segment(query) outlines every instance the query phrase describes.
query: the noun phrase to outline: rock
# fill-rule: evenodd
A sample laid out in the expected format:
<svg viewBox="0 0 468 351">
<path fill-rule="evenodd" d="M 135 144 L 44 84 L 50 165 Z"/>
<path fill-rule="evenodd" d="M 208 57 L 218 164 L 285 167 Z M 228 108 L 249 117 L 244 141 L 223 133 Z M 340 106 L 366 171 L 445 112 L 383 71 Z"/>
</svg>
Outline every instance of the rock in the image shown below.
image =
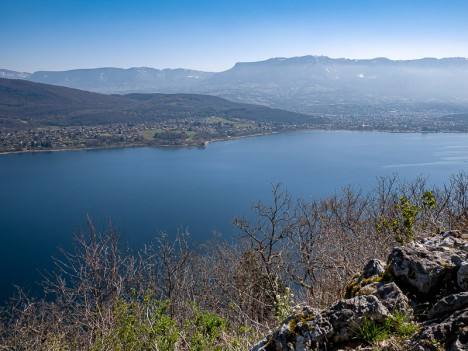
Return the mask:
<svg viewBox="0 0 468 351">
<path fill-rule="evenodd" d="M 385 265 L 381 260 L 373 259 L 368 262 L 364 268 L 363 272 L 352 277 L 345 288 L 345 293 L 344 297 L 347 299 L 352 298 L 358 295 L 369 295 L 373 293 L 382 285 L 381 281 L 385 273 Z"/>
<path fill-rule="evenodd" d="M 452 263 L 450 254 L 440 252 L 439 250 L 431 250 L 424 246 L 415 246 L 411 247 L 398 247 L 394 248 L 389 256 L 388 261 L 391 267 L 392 273 L 399 282 L 413 287 L 422 293 L 427 294 L 450 279 L 457 266 Z"/>
<path fill-rule="evenodd" d="M 462 293 L 454 294 L 450 295 L 443 298 L 436 303 L 428 313 L 428 318 L 432 319 L 432 318 L 448 313 L 450 313 L 461 310 L 468 307 L 468 292 L 460 292 Z"/>
<path fill-rule="evenodd" d="M 468 291 L 468 262 L 462 262 L 457 272 L 457 284 L 462 290 L 467 291 Z"/>
<path fill-rule="evenodd" d="M 401 290 L 395 283 L 391 282 L 380 287 L 372 294 L 377 297 L 387 309 L 391 312 L 398 310 L 407 314 L 412 314 L 412 308 L 410 307 L 408 298 L 405 296 Z"/>
<path fill-rule="evenodd" d="M 440 322 L 435 322 L 423 325 L 423 329 L 417 338 L 412 342 L 412 351 L 440 350 L 459 351 L 468 351 L 468 309 L 463 309 L 465 310 L 455 312 L 442 321 Z"/>
<path fill-rule="evenodd" d="M 322 344 L 331 337 L 334 332 L 333 326 L 330 321 L 323 313 L 318 313 L 314 315 L 309 315 L 304 318 L 298 323 L 298 327 L 302 328 L 306 331 L 303 334 L 306 340 L 310 340 L 310 344 L 318 345 Z"/>
<path fill-rule="evenodd" d="M 450 256 L 452 263 L 459 267 L 463 261 L 468 261 L 468 234 L 462 233 L 458 231 L 448 231 L 440 234 L 436 236 L 427 238 L 423 238 L 420 243 L 413 244 L 415 245 L 421 245 L 425 246 L 428 250 L 434 250 L 438 251 L 447 256 Z"/>
<path fill-rule="evenodd" d="M 333 328 L 332 340 L 337 343 L 341 343 L 350 340 L 354 335 L 357 329 L 363 325 L 365 319 L 373 321 L 377 323 L 383 323 L 390 315 L 390 314 L 386 307 L 380 302 L 376 296 L 370 295 L 362 295 L 354 298 L 340 301 L 331 307 L 325 313 L 326 318 L 328 319 Z"/>
<path fill-rule="evenodd" d="M 294 350 L 296 351 L 305 350 L 311 350 L 311 339 L 320 340 L 331 332 L 331 326 L 327 326 L 322 319 L 320 312 L 320 310 L 304 307 L 302 311 L 284 320 L 279 328 L 273 333 L 264 338 L 251 349 L 254 351 Z M 307 322 L 312 319 L 316 319 L 317 324 L 321 324 L 321 328 L 317 327 L 317 329 L 313 331 L 315 335 L 313 333 L 307 334 L 308 329 Z"/>
<path fill-rule="evenodd" d="M 365 267 L 364 267 L 362 275 L 365 278 L 370 278 L 370 277 L 382 275 L 385 271 L 385 264 L 383 261 L 376 259 L 372 259 L 370 260 L 369 260 Z"/>
<path fill-rule="evenodd" d="M 272 335 L 268 335 L 268 336 L 259 341 L 259 342 L 252 347 L 251 351 L 262 351 L 267 349 L 265 348 L 269 340 L 271 339 Z"/>
<path fill-rule="evenodd" d="M 364 295 L 349 299 L 339 301 L 326 310 L 321 312 L 316 310 L 306 308 L 299 313 L 285 320 L 276 331 L 253 347 L 251 351 L 275 351 L 292 350 L 296 351 L 320 349 L 330 342 L 337 343 L 341 343 L 349 341 L 354 337 L 356 330 L 364 324 L 364 320 L 369 320 L 378 323 L 382 323 L 390 316 L 389 312 L 376 296 L 370 295 Z"/>
</svg>

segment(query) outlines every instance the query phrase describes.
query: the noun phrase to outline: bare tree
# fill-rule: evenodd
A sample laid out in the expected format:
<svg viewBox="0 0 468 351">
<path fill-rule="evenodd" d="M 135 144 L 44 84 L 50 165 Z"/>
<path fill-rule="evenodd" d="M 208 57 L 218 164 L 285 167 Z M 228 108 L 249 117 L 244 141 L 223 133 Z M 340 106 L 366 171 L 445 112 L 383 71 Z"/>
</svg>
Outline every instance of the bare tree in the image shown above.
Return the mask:
<svg viewBox="0 0 468 351">
<path fill-rule="evenodd" d="M 267 294 L 274 297 L 283 291 L 286 277 L 284 273 L 284 259 L 287 244 L 286 242 L 294 230 L 296 224 L 294 214 L 293 204 L 290 196 L 287 192 L 282 190 L 281 184 L 276 184 L 272 190 L 273 200 L 271 204 L 265 204 L 258 202 L 252 206 L 252 210 L 255 216 L 255 220 L 251 221 L 244 217 L 236 217 L 233 224 L 240 230 L 239 237 L 247 243 L 250 253 L 246 253 L 252 260 L 256 260 L 258 265 L 255 269 L 259 269 L 267 281 Z"/>
<path fill-rule="evenodd" d="M 80 326 L 84 330 L 88 331 L 88 343 L 91 344 L 94 337 L 94 332 L 98 331 L 111 322 L 112 306 L 116 299 L 127 297 L 141 285 L 141 277 L 138 271 L 135 257 L 129 250 L 122 251 L 118 234 L 110 223 L 105 231 L 100 232 L 96 229 L 92 220 L 88 215 L 87 220 L 88 227 L 86 231 L 82 231 L 74 237 L 73 249 L 71 252 L 61 249 L 62 258 L 54 258 L 55 268 L 52 274 L 46 275 L 43 284 L 45 292 L 55 298 L 56 306 L 64 311 L 65 317 L 62 323 Z"/>
<path fill-rule="evenodd" d="M 183 303 L 187 297 L 187 284 L 185 272 L 188 260 L 192 252 L 189 243 L 189 234 L 187 230 L 182 231 L 178 231 L 175 238 L 171 239 L 167 233 L 163 231 L 159 233 L 155 243 L 147 246 L 139 258 L 143 264 L 144 275 L 149 278 L 147 285 L 152 290 L 159 294 L 159 299 L 170 300 L 169 316 L 173 318 L 177 309 L 177 304 Z"/>
</svg>

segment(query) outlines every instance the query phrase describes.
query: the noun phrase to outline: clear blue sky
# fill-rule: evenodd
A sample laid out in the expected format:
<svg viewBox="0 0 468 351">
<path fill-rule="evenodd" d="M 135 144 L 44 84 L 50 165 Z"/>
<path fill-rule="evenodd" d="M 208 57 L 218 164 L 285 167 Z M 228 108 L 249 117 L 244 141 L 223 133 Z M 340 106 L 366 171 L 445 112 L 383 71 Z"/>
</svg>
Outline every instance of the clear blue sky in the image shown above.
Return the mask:
<svg viewBox="0 0 468 351">
<path fill-rule="evenodd" d="M 76 68 L 115 67 L 193 68 L 208 71 L 222 71 L 241 61 L 257 61 L 273 57 L 287 57 L 307 55 L 324 55 L 332 57 L 361 58 L 386 57 L 393 59 L 407 59 L 427 57 L 468 57 L 468 1 L 463 0 L 281 0 L 14 0 L 0 0 L 0 68 L 31 72 L 39 70 L 63 70 Z"/>
</svg>

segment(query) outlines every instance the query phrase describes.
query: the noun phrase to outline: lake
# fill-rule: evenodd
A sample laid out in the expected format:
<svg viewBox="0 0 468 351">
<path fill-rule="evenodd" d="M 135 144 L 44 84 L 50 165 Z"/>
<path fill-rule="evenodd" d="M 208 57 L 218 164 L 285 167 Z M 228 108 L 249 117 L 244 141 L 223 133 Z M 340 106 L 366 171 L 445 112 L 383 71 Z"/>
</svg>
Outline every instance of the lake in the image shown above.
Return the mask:
<svg viewBox="0 0 468 351">
<path fill-rule="evenodd" d="M 375 185 L 375 177 L 396 173 L 402 178 L 410 180 L 420 175 L 429 177 L 429 183 L 441 184 L 448 181 L 450 175 L 468 169 L 468 134 L 433 134 L 306 131 L 210 143 L 205 149 L 159 148 L 134 148 L 103 150 L 33 153 L 0 155 L 0 279 L 2 288 L 0 301 L 12 293 L 12 284 L 31 286 L 30 282 L 39 279 L 38 270 L 51 269 L 51 255 L 56 255 L 58 246 L 69 247 L 73 233 L 85 223 L 86 214 L 91 215 L 102 229 L 110 218 L 131 246 L 138 247 L 152 239 L 161 229 L 173 233 L 179 228 L 188 227 L 192 238 L 197 241 L 209 240 L 214 230 L 222 232 L 225 237 L 233 237 L 234 231 L 231 222 L 235 215 L 249 214 L 249 205 L 258 200 L 268 200 L 273 183 L 282 182 L 293 196 L 308 199 L 334 193 L 347 184 L 353 184 L 368 189 Z"/>
</svg>

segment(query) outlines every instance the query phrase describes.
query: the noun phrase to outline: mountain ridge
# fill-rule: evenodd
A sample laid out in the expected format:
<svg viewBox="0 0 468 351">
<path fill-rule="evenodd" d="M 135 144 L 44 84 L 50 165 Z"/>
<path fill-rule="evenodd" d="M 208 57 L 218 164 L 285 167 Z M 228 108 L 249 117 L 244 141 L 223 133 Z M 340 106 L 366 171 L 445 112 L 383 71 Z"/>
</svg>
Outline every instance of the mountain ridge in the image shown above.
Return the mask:
<svg viewBox="0 0 468 351">
<path fill-rule="evenodd" d="M 334 80 L 351 79 L 357 80 L 383 78 L 387 80 L 389 75 L 370 75 L 365 72 L 339 72 L 339 66 L 361 68 L 366 68 L 375 71 L 377 66 L 404 69 L 412 68 L 429 69 L 453 69 L 453 65 L 465 69 L 464 74 L 468 69 L 468 58 L 461 57 L 433 58 L 429 57 L 410 60 L 393 60 L 383 57 L 368 59 L 331 58 L 327 56 L 311 55 L 292 57 L 276 57 L 254 62 L 238 62 L 230 69 L 219 72 L 208 72 L 197 70 L 181 68 L 171 69 L 167 68 L 161 69 L 146 67 L 119 68 L 115 67 L 81 68 L 62 71 L 50 71 L 42 70 L 31 73 L 17 72 L 5 69 L 0 69 L 0 77 L 18 79 L 26 79 L 34 82 L 57 85 L 103 93 L 160 92 L 164 93 L 179 92 L 203 92 L 210 89 L 216 90 L 216 84 L 221 80 L 234 75 L 243 70 L 261 67 L 272 70 L 263 80 L 276 83 L 274 74 L 291 74 L 302 75 L 303 80 L 308 81 L 310 86 L 317 82 L 313 79 L 326 78 Z M 313 76 L 309 75 L 304 76 L 304 70 L 310 70 L 313 66 L 323 68 L 327 73 L 315 71 Z M 233 85 L 240 82 L 227 80 L 222 83 Z M 278 69 L 290 69 L 285 72 L 278 72 Z M 291 67 L 296 67 L 299 71 L 290 71 Z M 266 72 L 253 72 L 258 75 Z M 415 72 L 402 72 L 408 74 Z"/>
<path fill-rule="evenodd" d="M 463 112 L 468 109 L 468 59 L 462 57 L 440 58 L 424 58 L 412 60 L 391 60 L 387 58 L 359 59 L 334 58 L 308 55 L 288 58 L 278 57 L 256 62 L 238 62 L 230 69 L 220 72 L 208 72 L 186 69 L 157 69 L 145 67 L 136 67 L 125 69 L 111 67 L 62 71 L 41 71 L 30 74 L 27 79 L 35 82 L 65 86 L 73 88 L 107 94 L 150 93 L 189 93 L 219 96 L 236 102 L 255 104 L 313 115 L 340 115 L 345 111 L 351 111 L 350 115 L 362 115 L 362 106 L 368 106 L 372 109 L 384 106 L 383 110 L 392 110 L 396 105 L 400 105 L 399 111 L 403 116 L 409 108 L 434 115 L 434 111 L 429 107 L 421 110 L 419 104 L 440 104 L 444 110 L 443 104 L 463 105 Z M 459 113 L 459 108 L 455 106 L 444 113 Z M 0 74 L 14 75 L 13 71 L 0 70 Z M 366 114 L 372 118 L 373 114 L 370 110 Z"/>
</svg>

